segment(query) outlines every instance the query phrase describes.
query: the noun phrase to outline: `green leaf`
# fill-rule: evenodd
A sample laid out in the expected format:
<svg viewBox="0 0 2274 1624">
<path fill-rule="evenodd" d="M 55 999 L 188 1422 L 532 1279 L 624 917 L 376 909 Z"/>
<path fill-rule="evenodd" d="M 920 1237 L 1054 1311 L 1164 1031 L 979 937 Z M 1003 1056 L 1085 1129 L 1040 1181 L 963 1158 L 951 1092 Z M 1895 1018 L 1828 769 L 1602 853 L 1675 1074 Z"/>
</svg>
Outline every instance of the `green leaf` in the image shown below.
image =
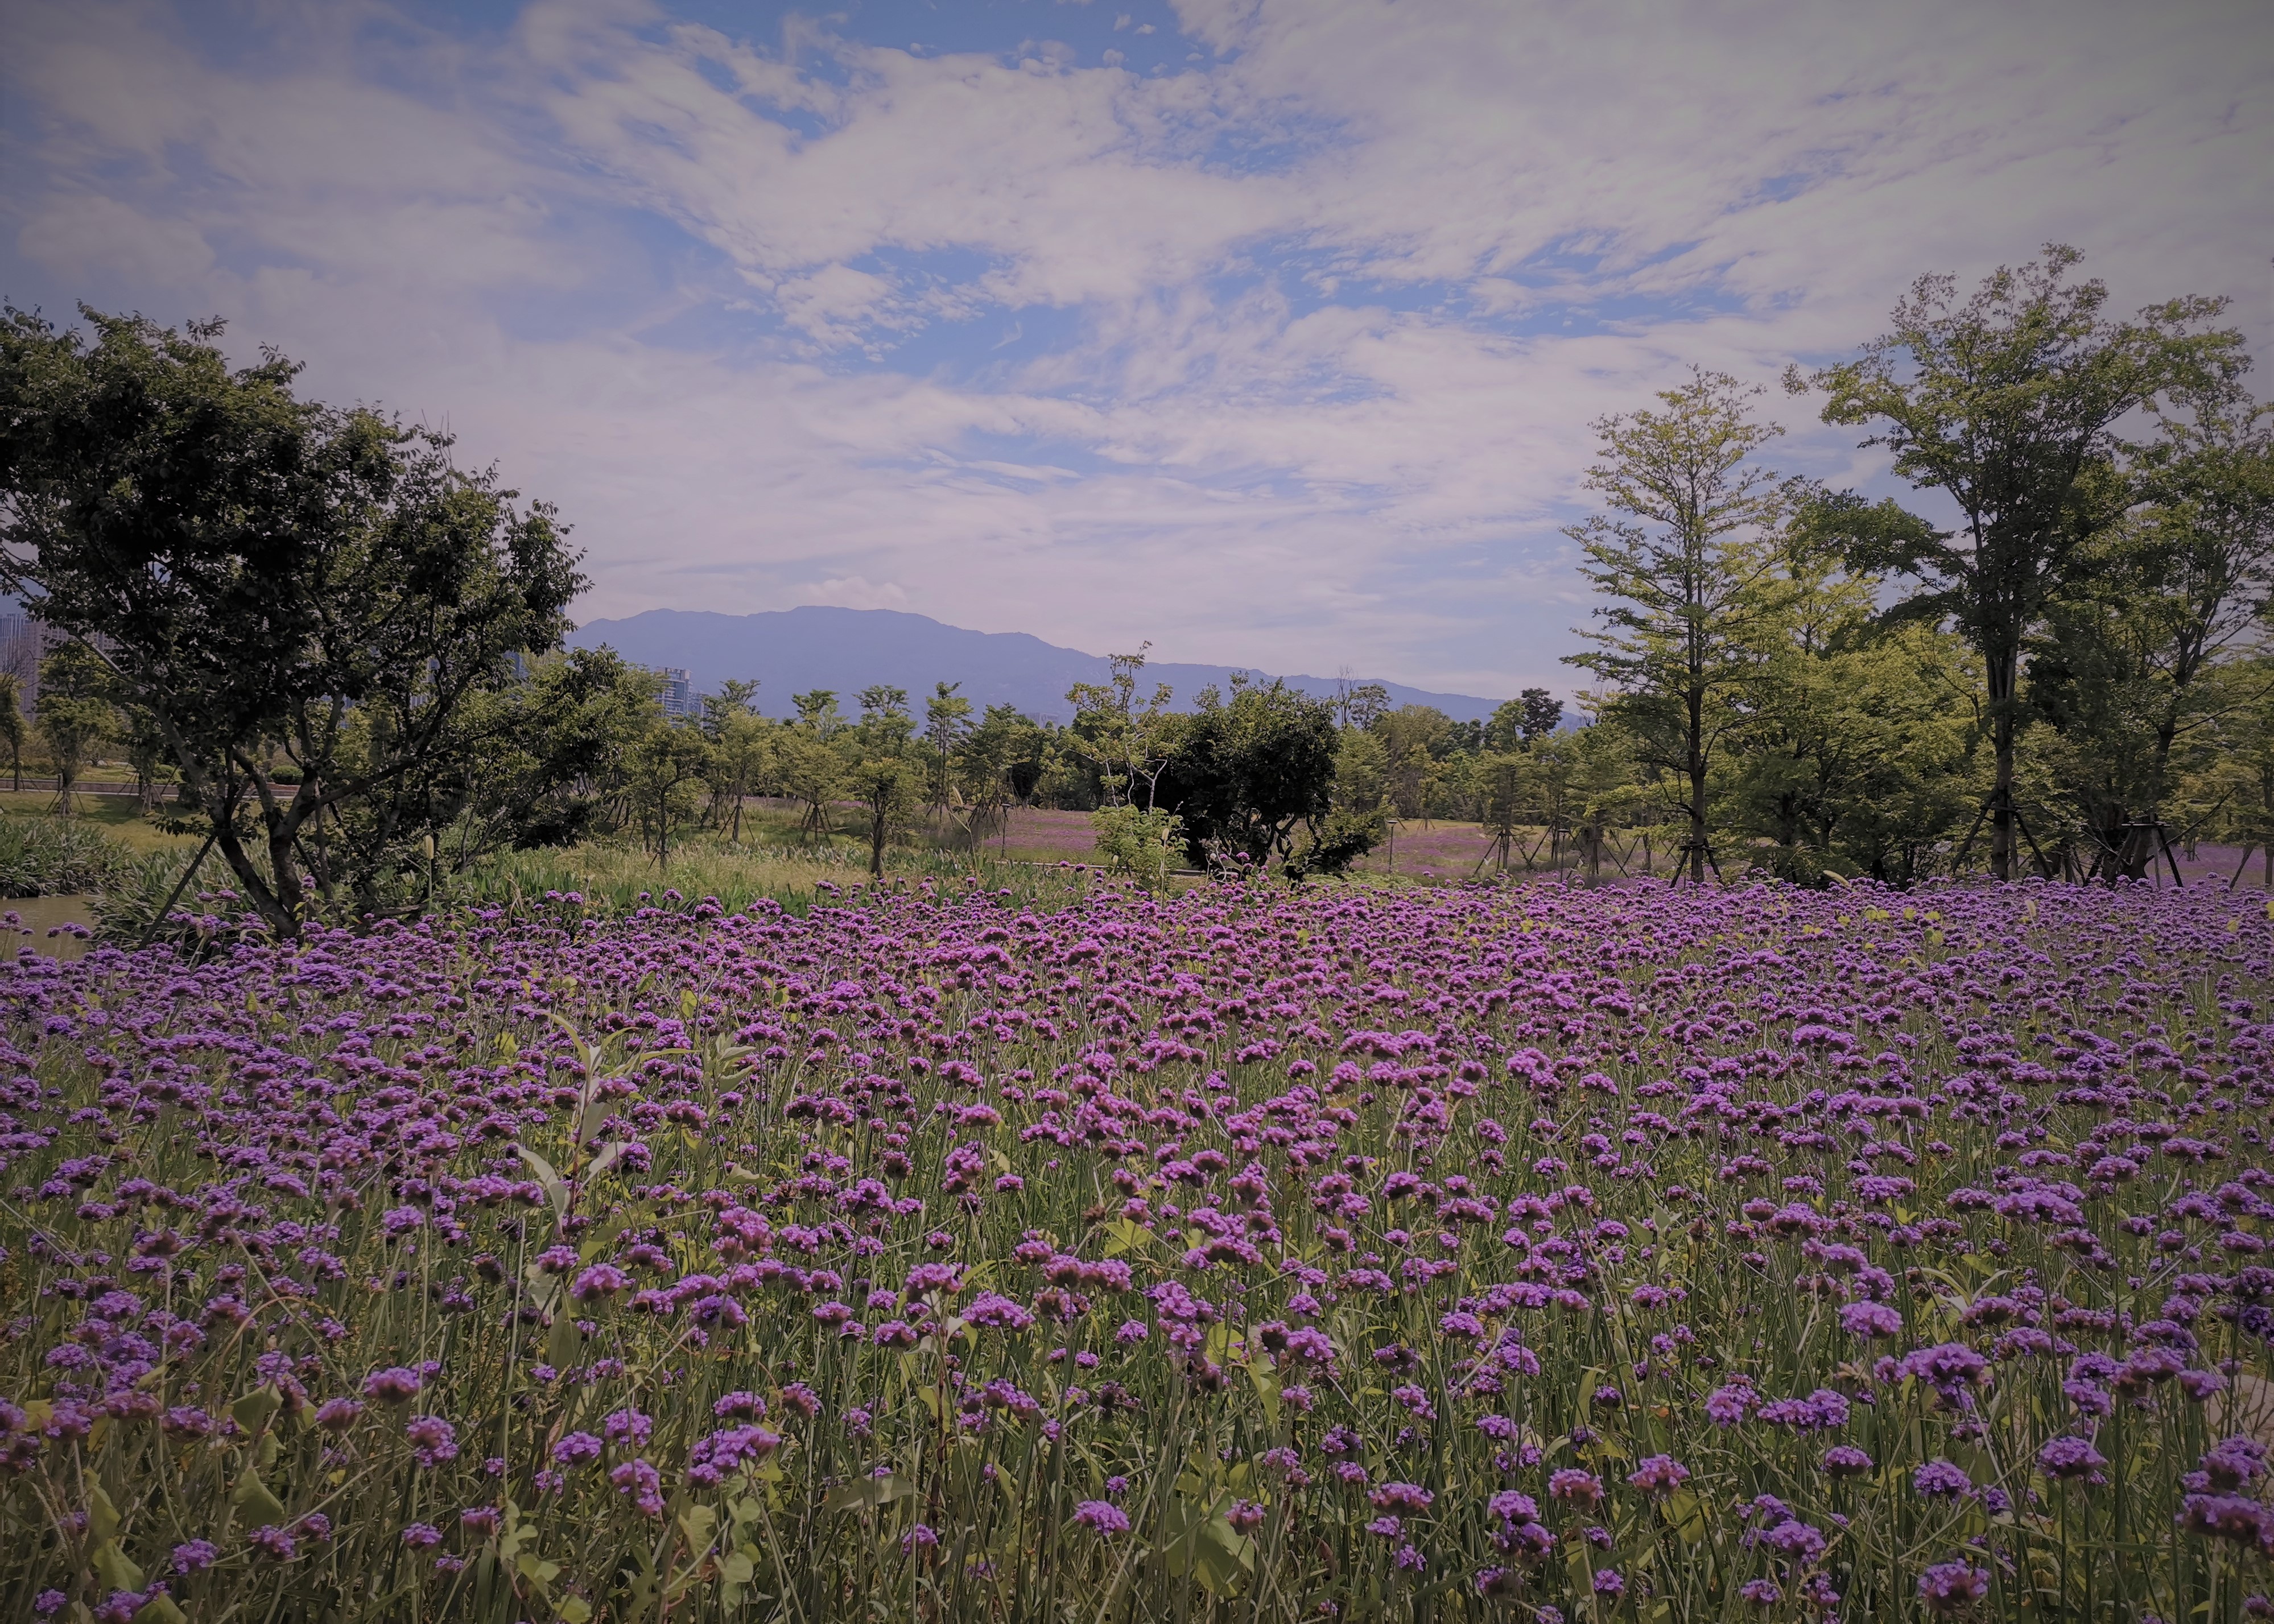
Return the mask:
<svg viewBox="0 0 2274 1624">
<path fill-rule="evenodd" d="M 524 1274 L 531 1298 L 541 1312 L 551 1310 L 562 1295 L 563 1287 L 560 1278 L 550 1274 L 538 1265 L 533 1263 L 524 1266 Z"/>
<path fill-rule="evenodd" d="M 546 1346 L 546 1361 L 558 1368 L 566 1369 L 576 1363 L 583 1350 L 584 1338 L 572 1316 L 564 1307 L 557 1314 L 548 1334 Z"/>
<path fill-rule="evenodd" d="M 1668 1496 L 1665 1503 L 1666 1515 L 1685 1544 L 1694 1546 L 1706 1538 L 1707 1528 L 1701 1501 L 1696 1493 L 1685 1487 L 1676 1491 Z"/>
<path fill-rule="evenodd" d="M 274 1385 L 263 1387 L 236 1400 L 231 1405 L 230 1413 L 237 1422 L 250 1433 L 259 1434 L 282 1406 L 282 1399 Z"/>
<path fill-rule="evenodd" d="M 282 1525 L 288 1515 L 283 1505 L 263 1483 L 257 1470 L 248 1469 L 239 1479 L 230 1496 L 230 1502 L 256 1524 Z"/>
<path fill-rule="evenodd" d="M 580 1597 L 569 1596 L 562 1598 L 557 1605 L 556 1610 L 561 1624 L 588 1624 L 593 1614 L 593 1608 L 588 1601 Z"/>
<path fill-rule="evenodd" d="M 90 1488 L 89 1514 L 89 1531 L 92 1540 L 99 1545 L 114 1539 L 122 1526 L 122 1519 L 113 1502 L 99 1485 Z"/>
<path fill-rule="evenodd" d="M 915 1492 L 915 1485 L 912 1480 L 894 1475 L 881 1477 L 866 1477 L 852 1480 L 832 1492 L 825 1501 L 825 1509 L 832 1512 L 877 1508 Z"/>
<path fill-rule="evenodd" d="M 680 1516 L 679 1521 L 692 1552 L 698 1554 L 710 1547 L 714 1542 L 719 1521 L 717 1511 L 710 1506 L 699 1504 L 691 1507 Z"/>
<path fill-rule="evenodd" d="M 565 1214 L 568 1198 L 567 1187 L 558 1173 L 548 1161 L 524 1145 L 516 1142 L 511 1147 L 531 1169 L 545 1191 L 558 1217 Z"/>
<path fill-rule="evenodd" d="M 108 1587 L 113 1590 L 137 1590 L 143 1585 L 143 1573 L 139 1567 L 126 1557 L 114 1540 L 106 1540 L 92 1553 L 91 1562 L 95 1573 Z"/>
<path fill-rule="evenodd" d="M 736 1550 L 728 1553 L 720 1560 L 719 1568 L 721 1575 L 729 1584 L 740 1585 L 748 1584 L 756 1574 L 756 1563 L 748 1556 Z"/>
<path fill-rule="evenodd" d="M 1108 1240 L 1105 1249 L 1106 1256 L 1116 1256 L 1129 1252 L 1148 1250 L 1156 1244 L 1157 1238 L 1154 1232 L 1125 1217 L 1116 1221 L 1108 1229 Z"/>
<path fill-rule="evenodd" d="M 132 1615 L 130 1624 L 187 1624 L 186 1616 L 169 1597 L 162 1593 L 152 1598 Z"/>
</svg>

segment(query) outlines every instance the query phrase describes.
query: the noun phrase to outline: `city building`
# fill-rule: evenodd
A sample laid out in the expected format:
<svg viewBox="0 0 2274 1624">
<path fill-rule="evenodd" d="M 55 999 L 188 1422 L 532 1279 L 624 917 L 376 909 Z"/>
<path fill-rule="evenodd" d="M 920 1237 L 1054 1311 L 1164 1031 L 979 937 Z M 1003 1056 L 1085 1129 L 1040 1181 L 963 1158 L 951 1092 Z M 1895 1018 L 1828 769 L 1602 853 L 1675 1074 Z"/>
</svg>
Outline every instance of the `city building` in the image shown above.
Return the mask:
<svg viewBox="0 0 2274 1624">
<path fill-rule="evenodd" d="M 656 668 L 664 680 L 659 701 L 666 714 L 674 717 L 696 718 L 702 714 L 701 696 L 696 692 L 690 669 L 677 667 Z"/>
</svg>

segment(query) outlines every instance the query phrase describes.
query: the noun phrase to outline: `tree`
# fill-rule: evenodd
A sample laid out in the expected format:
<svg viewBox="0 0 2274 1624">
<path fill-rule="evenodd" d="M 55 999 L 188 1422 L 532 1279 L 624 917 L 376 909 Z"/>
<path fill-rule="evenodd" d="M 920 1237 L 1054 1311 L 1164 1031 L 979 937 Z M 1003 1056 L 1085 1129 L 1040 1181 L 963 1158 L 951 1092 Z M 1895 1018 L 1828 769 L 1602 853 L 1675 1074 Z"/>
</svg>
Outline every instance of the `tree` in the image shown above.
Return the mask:
<svg viewBox="0 0 2274 1624">
<path fill-rule="evenodd" d="M 167 755 L 165 741 L 150 715 L 139 708 L 129 705 L 119 708 L 117 737 L 134 773 L 139 811 L 146 817 L 155 811 L 159 801 L 161 775 Z"/>
<path fill-rule="evenodd" d="M 338 410 L 293 396 L 294 365 L 270 350 L 257 365 L 232 371 L 215 344 L 220 323 L 164 330 L 144 319 L 83 311 L 94 341 L 10 306 L 0 322 L 0 578 L 40 620 L 100 652 L 124 700 L 149 715 L 244 896 L 278 936 L 296 936 L 309 902 L 302 865 L 327 821 L 412 777 L 456 776 L 507 741 L 491 729 L 512 719 L 474 701 L 514 681 L 518 658 L 558 644 L 568 604 L 584 584 L 549 507 L 520 508 L 493 475 L 456 468 L 447 438 L 363 410 Z M 381 868 L 433 840 L 434 828 L 393 825 L 386 849 L 362 859 Z M 299 770 L 300 782 L 280 793 L 267 768 L 273 750 Z"/>
<path fill-rule="evenodd" d="M 845 782 L 852 796 L 864 808 L 870 851 L 870 871 L 872 876 L 882 876 L 884 852 L 890 839 L 905 829 L 907 819 L 919 804 L 920 780 L 904 756 L 881 754 L 866 756 L 848 771 Z"/>
<path fill-rule="evenodd" d="M 704 696 L 703 729 L 712 748 L 709 782 L 712 792 L 713 822 L 728 830 L 730 839 L 738 843 L 745 801 L 763 780 L 772 758 L 772 726 L 754 709 L 757 681 L 734 679 L 724 682 L 719 694 Z"/>
<path fill-rule="evenodd" d="M 960 683 L 937 682 L 935 693 L 927 702 L 923 737 L 928 747 L 927 774 L 933 808 L 945 811 L 954 786 L 953 763 L 957 749 L 971 730 L 972 703 L 958 695 Z"/>
<path fill-rule="evenodd" d="M 1378 716 L 1368 730 L 1381 741 L 1385 759 L 1389 796 L 1398 817 L 1427 819 L 1439 779 L 1438 764 L 1451 735 L 1451 719 L 1442 711 L 1431 706 L 1406 705 Z"/>
<path fill-rule="evenodd" d="M 1690 825 L 1685 850 L 1691 880 L 1702 883 L 1709 854 L 1707 778 L 1721 736 L 1735 721 L 1733 693 L 1758 674 L 1760 633 L 1777 608 L 1774 553 L 1759 538 L 1782 509 L 1775 476 L 1750 460 L 1780 429 L 1751 422 L 1747 402 L 1756 394 L 1727 375 L 1694 368 L 1690 384 L 1658 395 L 1666 410 L 1605 417 L 1595 424 L 1602 459 L 1589 470 L 1586 483 L 1611 508 L 1565 530 L 1587 556 L 1581 571 L 1610 602 L 1594 612 L 1608 629 L 1581 632 L 1597 648 L 1565 659 L 1591 671 L 1611 689 L 1606 711 L 1634 737 L 1641 760 L 1670 771 L 1686 795 L 1676 808 Z"/>
<path fill-rule="evenodd" d="M 831 690 L 817 689 L 792 695 L 792 702 L 798 714 L 798 722 L 825 741 L 833 740 L 847 724 L 838 709 L 836 693 Z"/>
<path fill-rule="evenodd" d="M 1190 857 L 1199 867 L 1240 857 L 1261 867 L 1291 853 L 1295 829 L 1324 817 L 1330 809 L 1338 744 L 1329 704 L 1289 688 L 1280 680 L 1256 686 L 1236 677 L 1229 702 L 1212 685 L 1202 689 L 1160 778 L 1160 807 L 1181 816 Z"/>
<path fill-rule="evenodd" d="M 1474 778 L 1479 823 L 1493 845 L 1488 857 L 1501 872 L 1505 873 L 1517 830 L 1524 825 L 1528 809 L 1527 757 L 1508 749 L 1488 752 L 1477 763 Z"/>
<path fill-rule="evenodd" d="M 1338 729 L 1370 729 L 1377 719 L 1390 709 L 1387 688 L 1380 682 L 1352 684 L 1345 675 L 1337 678 L 1337 691 L 1330 703 Z"/>
<path fill-rule="evenodd" d="M 364 795 L 342 802 L 303 835 L 301 855 L 327 907 L 350 902 L 358 916 L 376 916 L 428 900 L 432 883 L 442 873 L 459 873 L 499 850 L 568 846 L 612 823 L 640 821 L 629 766 L 633 748 L 665 719 L 659 703 L 661 678 L 603 648 L 545 655 L 525 663 L 523 673 L 470 698 L 466 723 L 490 748 L 438 756 L 421 770 L 392 777 Z M 374 752 L 388 750 L 392 716 L 383 708 L 363 708 L 350 717 L 338 753 L 342 771 L 361 772 Z M 432 831 L 432 841 L 407 838 L 404 831 Z"/>
<path fill-rule="evenodd" d="M 786 792 L 807 808 L 801 823 L 802 831 L 809 836 L 828 831 L 828 806 L 842 788 L 845 765 L 841 756 L 802 722 L 779 740 L 775 756 L 778 778 Z"/>
<path fill-rule="evenodd" d="M 10 752 L 12 790 L 21 792 L 21 753 L 26 736 L 20 680 L 14 673 L 0 673 L 0 741 L 4 742 Z"/>
<path fill-rule="evenodd" d="M 1340 875 L 1384 841 L 1390 826 L 1388 757 L 1381 740 L 1373 733 L 1358 727 L 1344 727 L 1338 741 L 1329 808 L 1324 819 L 1311 823 L 1309 844 L 1289 855 L 1284 871 L 1298 879 L 1314 875 Z"/>
<path fill-rule="evenodd" d="M 991 832 L 1007 836 L 1007 813 L 1010 803 L 1031 792 L 1041 775 L 1043 733 L 1034 722 L 1008 703 L 987 706 L 980 723 L 962 739 L 954 760 L 962 793 L 971 807 L 970 831 L 974 843 L 982 843 Z"/>
<path fill-rule="evenodd" d="M 653 851 L 659 868 L 667 864 L 673 831 L 693 819 L 700 809 L 695 790 L 711 766 L 713 749 L 698 726 L 689 719 L 659 719 L 631 748 L 627 764 L 629 796 L 642 831 L 644 848 Z"/>
<path fill-rule="evenodd" d="M 1858 358 L 1802 378 L 1788 372 L 1787 387 L 1825 391 L 1826 423 L 1874 428 L 1863 445 L 1888 448 L 1899 477 L 1946 494 L 1960 509 L 1960 528 L 1946 534 L 1914 520 L 1857 537 L 1858 566 L 1907 574 L 1921 583 L 1904 612 L 1957 625 L 1983 660 L 1993 749 L 1992 871 L 2001 880 L 2014 876 L 2014 769 L 2023 646 L 2051 600 L 2065 585 L 2088 530 L 2077 510 L 2088 467 L 2113 458 L 2112 425 L 2172 387 L 2203 387 L 2241 365 L 2239 334 L 2203 328 L 2225 301 L 2191 297 L 2146 309 L 2131 323 L 2106 320 L 2103 283 L 2067 280 L 2082 255 L 2056 244 L 2019 271 L 1999 267 L 1962 304 L 1952 276 L 1923 276 L 1895 308 L 1890 330 L 1867 345 Z"/>
<path fill-rule="evenodd" d="M 96 747 L 117 733 L 119 717 L 108 695 L 107 673 L 99 658 L 84 644 L 63 643 L 41 661 L 40 690 L 35 704 L 35 727 L 57 777 L 56 810 L 66 817 L 72 814 L 74 785 Z"/>
<path fill-rule="evenodd" d="M 862 689 L 858 697 L 862 715 L 856 729 L 861 748 L 870 752 L 882 752 L 896 756 L 905 755 L 915 732 L 906 689 L 879 683 Z"/>
<path fill-rule="evenodd" d="M 1165 886 L 1174 854 L 1180 854 L 1186 847 L 1182 820 L 1174 814 L 1126 804 L 1096 808 L 1090 816 L 1095 849 L 1111 871 L 1130 877 L 1150 891 Z"/>
<path fill-rule="evenodd" d="M 1098 766 L 1107 804 L 1134 803 L 1139 785 L 1143 786 L 1146 809 L 1154 810 L 1160 778 L 1174 748 L 1178 720 L 1167 710 L 1174 695 L 1170 684 L 1159 683 L 1141 703 L 1137 695 L 1137 679 L 1145 664 L 1148 641 L 1134 655 L 1109 655 L 1110 680 L 1105 684 L 1075 683 L 1069 688 L 1066 700 L 1076 707 L 1075 743 Z"/>
<path fill-rule="evenodd" d="M 1545 688 L 1534 687 L 1523 690 L 1519 697 L 1521 739 L 1526 744 L 1533 744 L 1554 735 L 1562 724 L 1564 709 L 1563 703 Z"/>
<path fill-rule="evenodd" d="M 610 802 L 630 798 L 631 754 L 663 720 L 659 702 L 662 678 L 604 647 L 552 653 L 534 661 L 524 680 L 485 695 L 482 702 L 505 712 L 484 728 L 505 742 L 469 771 L 463 781 L 463 807 L 451 841 L 457 868 L 502 848 L 532 849 L 573 846 L 601 823 Z"/>
<path fill-rule="evenodd" d="M 2274 439 L 2269 412 L 2231 380 L 2174 391 L 2155 442 L 2127 447 L 2127 467 L 2102 472 L 2107 516 L 2079 546 L 2071 581 L 2050 598 L 2041 634 L 2029 643 L 2029 705 L 2069 740 L 2067 778 L 2095 847 L 2094 873 L 2139 879 L 2159 855 L 2155 834 L 2180 782 L 2208 770 L 2196 757 L 2217 746 L 2225 719 L 2248 697 L 2247 682 L 2218 680 L 2220 667 L 2260 641 L 2274 580 Z"/>
</svg>

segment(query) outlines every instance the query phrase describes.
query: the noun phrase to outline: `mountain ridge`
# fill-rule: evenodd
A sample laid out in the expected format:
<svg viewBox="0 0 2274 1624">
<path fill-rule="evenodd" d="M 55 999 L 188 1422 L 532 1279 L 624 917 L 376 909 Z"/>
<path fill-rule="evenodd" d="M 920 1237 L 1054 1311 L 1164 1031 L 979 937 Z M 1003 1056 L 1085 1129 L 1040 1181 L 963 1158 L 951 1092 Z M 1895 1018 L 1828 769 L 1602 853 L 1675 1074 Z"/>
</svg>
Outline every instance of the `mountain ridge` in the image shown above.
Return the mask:
<svg viewBox="0 0 2274 1624">
<path fill-rule="evenodd" d="M 730 677 L 759 681 L 758 709 L 771 716 L 790 715 L 792 692 L 832 688 L 848 714 L 858 689 L 878 681 L 907 688 L 916 710 L 938 680 L 956 682 L 975 708 L 1006 703 L 1039 719 L 1072 720 L 1065 693 L 1075 681 L 1103 682 L 1109 671 L 1107 658 L 1051 644 L 1028 633 L 978 633 L 905 611 L 806 605 L 737 616 L 709 611 L 657 609 L 624 618 L 593 620 L 569 635 L 571 647 L 610 646 L 637 665 L 687 668 L 698 692 L 712 692 Z M 1234 671 L 1254 668 L 1148 661 L 1142 681 L 1171 683 L 1180 709 L 1209 681 L 1224 687 Z M 1383 681 L 1393 705 L 1433 704 L 1457 721 L 1487 719 L 1496 702 Z M 1298 674 L 1283 677 L 1290 687 L 1322 697 L 1333 695 L 1337 680 Z"/>
</svg>

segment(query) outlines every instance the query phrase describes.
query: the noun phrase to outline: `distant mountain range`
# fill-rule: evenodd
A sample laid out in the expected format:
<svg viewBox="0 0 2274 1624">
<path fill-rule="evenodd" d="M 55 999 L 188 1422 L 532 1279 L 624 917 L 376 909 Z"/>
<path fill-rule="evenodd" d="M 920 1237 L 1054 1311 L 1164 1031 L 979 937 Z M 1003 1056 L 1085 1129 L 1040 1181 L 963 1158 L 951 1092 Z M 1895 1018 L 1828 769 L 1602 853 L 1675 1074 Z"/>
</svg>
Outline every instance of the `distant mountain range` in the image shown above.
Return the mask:
<svg viewBox="0 0 2274 1624">
<path fill-rule="evenodd" d="M 1109 669 L 1105 658 L 1047 643 L 1028 634 L 984 633 L 951 627 L 924 616 L 895 611 L 806 606 L 739 616 L 707 612 L 654 609 L 626 619 L 593 620 L 571 635 L 572 647 L 609 646 L 637 665 L 688 669 L 697 692 L 713 692 L 727 679 L 757 680 L 759 709 L 772 717 L 793 715 L 792 693 L 832 688 L 848 716 L 859 689 L 880 682 L 906 688 L 918 716 L 936 681 L 956 682 L 975 708 L 1006 703 L 1037 718 L 1073 719 L 1065 692 L 1075 681 L 1103 682 Z M 1161 662 L 1147 664 L 1143 680 L 1172 684 L 1179 710 L 1207 683 L 1225 687 L 1235 667 Z M 1431 704 L 1457 721 L 1487 719 L 1496 703 L 1475 696 L 1440 694 L 1384 681 L 1392 705 Z M 1285 679 L 1291 687 L 1323 698 L 1336 692 L 1336 680 L 1295 674 Z"/>
</svg>

